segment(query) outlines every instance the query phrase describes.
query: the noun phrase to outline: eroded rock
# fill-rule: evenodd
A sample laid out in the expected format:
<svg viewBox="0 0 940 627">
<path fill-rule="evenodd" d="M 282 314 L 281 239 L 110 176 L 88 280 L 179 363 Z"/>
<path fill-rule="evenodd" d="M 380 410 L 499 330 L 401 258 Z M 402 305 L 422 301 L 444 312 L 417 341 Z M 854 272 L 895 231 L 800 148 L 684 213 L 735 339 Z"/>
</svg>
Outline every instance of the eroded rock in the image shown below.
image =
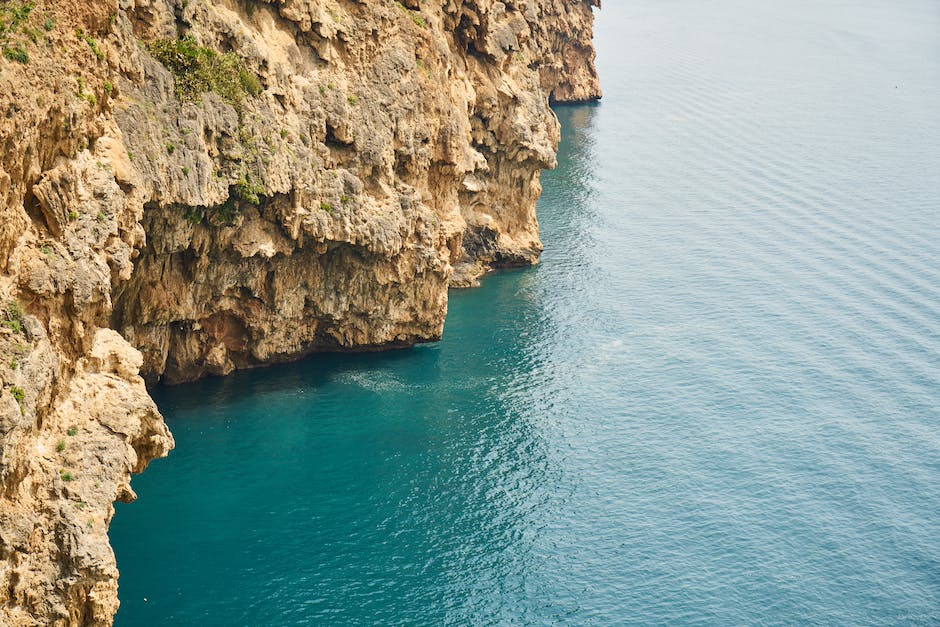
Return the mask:
<svg viewBox="0 0 940 627">
<path fill-rule="evenodd" d="M 548 102 L 599 98 L 591 38 L 593 0 L 409 0 L 403 3 L 344 0 L 112 0 L 89 3 L 41 0 L 29 11 L 21 0 L 4 0 L 0 6 L 26 16 L 6 35 L 11 54 L 0 55 L 0 491 L 0 625 L 107 625 L 117 609 L 117 567 L 106 534 L 115 501 L 135 498 L 128 479 L 174 445 L 143 380 L 173 383 L 298 358 L 314 352 L 407 346 L 441 337 L 450 286 L 470 286 L 490 267 L 536 263 L 541 249 L 535 212 L 540 169 L 554 167 L 559 128 Z M 154 42 L 167 38 L 166 51 L 181 39 L 224 66 L 243 91 L 202 87 L 155 51 Z"/>
</svg>

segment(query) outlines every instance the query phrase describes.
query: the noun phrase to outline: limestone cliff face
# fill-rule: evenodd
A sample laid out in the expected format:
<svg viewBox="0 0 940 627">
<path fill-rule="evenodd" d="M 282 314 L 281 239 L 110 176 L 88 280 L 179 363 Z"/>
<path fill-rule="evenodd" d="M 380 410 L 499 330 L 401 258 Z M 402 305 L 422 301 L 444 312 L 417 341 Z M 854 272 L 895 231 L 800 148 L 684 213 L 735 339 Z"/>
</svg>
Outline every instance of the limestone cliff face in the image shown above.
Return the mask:
<svg viewBox="0 0 940 627">
<path fill-rule="evenodd" d="M 97 2 L 0 0 L 0 311 L 0 625 L 109 624 L 117 605 L 117 571 L 106 533 L 116 499 L 132 500 L 129 477 L 174 445 L 143 380 L 172 382 L 287 360 L 324 350 L 369 350 L 437 339 L 442 335 L 449 286 L 470 286 L 490 267 L 535 263 L 541 250 L 534 210 L 540 169 L 554 167 L 559 128 L 548 102 L 589 100 L 600 97 L 591 44 L 592 0 L 407 0 L 102 0 Z"/>
<path fill-rule="evenodd" d="M 529 2 L 512 9 L 499 2 L 401 3 L 296 1 L 246 10 L 252 5 L 191 2 L 184 8 L 156 3 L 126 15 L 131 29 L 141 40 L 186 35 L 214 50 L 234 49 L 265 90 L 236 109 L 209 93 L 196 102 L 181 102 L 174 94 L 174 76 L 144 52 L 132 49 L 114 116 L 138 175 L 129 182 L 144 204 L 143 226 L 148 238 L 131 280 L 115 285 L 112 325 L 145 354 L 145 377 L 175 382 L 327 350 L 401 346 L 441 337 L 449 285 L 470 285 L 489 266 L 534 263 L 541 249 L 534 212 L 540 169 L 554 166 L 558 129 L 545 96 L 584 99 L 598 96 L 590 43 L 590 4 L 583 2 Z M 256 201 L 237 200 L 234 215 L 219 209 L 239 195 L 238 184 L 252 186 Z M 192 207 L 199 208 L 191 221 L 184 216 Z M 574 66 L 565 72 L 568 51 Z"/>
</svg>

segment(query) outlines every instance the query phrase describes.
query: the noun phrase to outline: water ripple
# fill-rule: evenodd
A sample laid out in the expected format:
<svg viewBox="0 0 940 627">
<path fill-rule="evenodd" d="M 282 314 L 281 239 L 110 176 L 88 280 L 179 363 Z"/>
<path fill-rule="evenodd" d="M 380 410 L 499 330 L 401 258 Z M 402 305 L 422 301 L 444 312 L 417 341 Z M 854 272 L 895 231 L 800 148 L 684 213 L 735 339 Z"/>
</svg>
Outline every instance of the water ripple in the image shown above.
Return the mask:
<svg viewBox="0 0 940 627">
<path fill-rule="evenodd" d="M 937 624 L 940 620 L 940 337 L 940 77 L 940 10 L 928 0 L 658 2 L 606 3 L 598 25 L 599 56 L 606 97 L 602 105 L 558 109 L 564 131 L 557 170 L 546 174 L 539 209 L 546 250 L 540 267 L 489 276 L 481 290 L 454 293 L 443 343 L 386 355 L 332 356 L 160 392 L 158 399 L 177 438 L 178 450 L 134 482 L 140 501 L 119 508 L 111 532 L 122 575 L 118 624 Z"/>
</svg>

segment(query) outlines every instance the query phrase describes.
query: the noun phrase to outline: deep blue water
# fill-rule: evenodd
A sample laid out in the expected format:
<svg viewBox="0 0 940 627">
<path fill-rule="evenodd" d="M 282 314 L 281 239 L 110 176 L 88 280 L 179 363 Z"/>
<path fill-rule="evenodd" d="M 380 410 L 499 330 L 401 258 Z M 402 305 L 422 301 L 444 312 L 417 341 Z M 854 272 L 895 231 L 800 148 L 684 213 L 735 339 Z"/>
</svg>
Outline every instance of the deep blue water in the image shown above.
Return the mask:
<svg viewBox="0 0 940 627">
<path fill-rule="evenodd" d="M 602 105 L 558 109 L 564 130 L 558 170 L 546 174 L 539 210 L 546 250 L 542 266 L 490 276 L 479 290 L 453 293 L 444 342 L 383 355 L 333 356 L 160 391 L 157 399 L 177 439 L 178 449 L 133 481 L 140 500 L 119 508 L 110 531 L 121 571 L 118 625 L 471 624 L 711 623 L 938 624 L 940 615 L 940 4 L 932 0 L 630 0 L 604 2 L 597 37 L 605 94 Z"/>
</svg>

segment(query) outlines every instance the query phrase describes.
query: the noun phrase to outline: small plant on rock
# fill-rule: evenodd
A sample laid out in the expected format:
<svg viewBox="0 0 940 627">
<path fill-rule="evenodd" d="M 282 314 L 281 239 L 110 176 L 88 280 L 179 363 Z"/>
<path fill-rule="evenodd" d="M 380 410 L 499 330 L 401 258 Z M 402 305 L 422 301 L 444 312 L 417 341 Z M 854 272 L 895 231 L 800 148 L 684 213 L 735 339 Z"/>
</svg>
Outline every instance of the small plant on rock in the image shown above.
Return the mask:
<svg viewBox="0 0 940 627">
<path fill-rule="evenodd" d="M 420 14 L 415 11 L 413 11 L 402 4 L 402 2 L 396 2 L 396 5 L 411 18 L 415 25 L 421 28 L 427 28 L 427 22 Z"/>
<path fill-rule="evenodd" d="M 97 59 L 102 60 L 105 58 L 104 52 L 100 48 L 97 41 L 93 38 L 87 35 L 80 29 L 76 31 L 76 36 L 87 44 Z"/>
<path fill-rule="evenodd" d="M 246 96 L 257 96 L 263 91 L 257 76 L 245 68 L 242 59 L 233 52 L 222 54 L 208 48 L 198 45 L 193 37 L 184 37 L 180 39 L 158 39 L 148 45 L 149 52 L 174 75 L 176 94 L 180 100 L 196 101 L 202 93 L 214 92 L 232 106 L 239 107 Z"/>
<path fill-rule="evenodd" d="M 3 0 L 0 4 L 0 48 L 5 59 L 25 64 L 29 63 L 29 56 L 21 42 L 15 40 L 24 33 L 34 44 L 38 39 L 37 32 L 25 25 L 36 3 L 30 1 Z"/>
<path fill-rule="evenodd" d="M 11 389 L 11 393 L 21 410 L 21 414 L 25 414 L 24 402 L 25 398 L 25 391 L 21 388 L 17 386 L 13 386 Z"/>
<path fill-rule="evenodd" d="M 17 44 L 3 47 L 3 55 L 6 59 L 24 64 L 29 64 L 29 58 L 28 54 L 21 44 L 17 43 Z"/>
<path fill-rule="evenodd" d="M 259 184 L 253 182 L 249 174 L 245 174 L 237 181 L 234 187 L 235 195 L 239 200 L 255 205 L 260 204 L 260 196 L 264 191 L 263 187 Z"/>
<path fill-rule="evenodd" d="M 14 300 L 9 300 L 4 308 L 3 318 L 0 322 L 4 326 L 18 333 L 23 330 L 23 318 L 24 314 L 21 307 L 18 302 Z"/>
</svg>

